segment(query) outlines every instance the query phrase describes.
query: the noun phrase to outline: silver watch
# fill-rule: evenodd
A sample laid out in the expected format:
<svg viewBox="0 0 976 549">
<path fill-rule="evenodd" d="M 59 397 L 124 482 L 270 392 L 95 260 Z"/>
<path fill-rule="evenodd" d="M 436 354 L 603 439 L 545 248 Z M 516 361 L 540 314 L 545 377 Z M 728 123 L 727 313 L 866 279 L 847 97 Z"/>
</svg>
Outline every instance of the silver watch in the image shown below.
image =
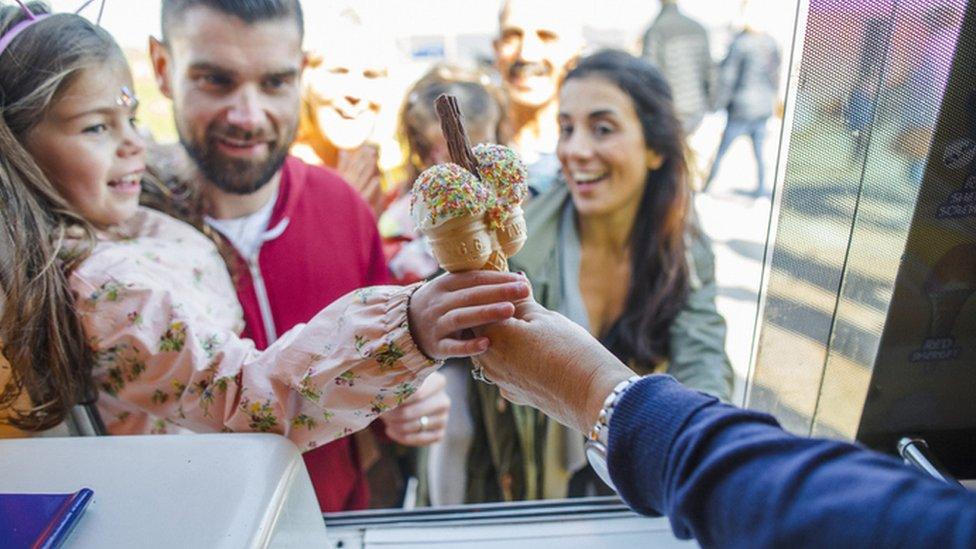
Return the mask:
<svg viewBox="0 0 976 549">
<path fill-rule="evenodd" d="M 643 377 L 635 375 L 619 383 L 607 397 L 599 414 L 597 421 L 587 436 L 585 447 L 585 452 L 590 465 L 601 479 L 613 490 L 617 491 L 610 477 L 607 460 L 610 421 L 615 407 L 623 393 Z"/>
</svg>

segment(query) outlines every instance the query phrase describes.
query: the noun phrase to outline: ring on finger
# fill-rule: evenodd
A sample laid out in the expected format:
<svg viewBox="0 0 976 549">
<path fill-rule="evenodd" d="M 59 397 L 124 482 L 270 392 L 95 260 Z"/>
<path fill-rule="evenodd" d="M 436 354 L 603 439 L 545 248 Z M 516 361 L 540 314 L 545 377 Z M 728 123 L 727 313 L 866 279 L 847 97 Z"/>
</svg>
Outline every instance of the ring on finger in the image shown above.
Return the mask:
<svg viewBox="0 0 976 549">
<path fill-rule="evenodd" d="M 423 432 L 427 431 L 430 423 L 430 418 L 426 415 L 424 415 L 419 418 L 419 432 Z"/>
<path fill-rule="evenodd" d="M 494 385 L 494 382 L 493 382 L 485 376 L 484 369 L 479 365 L 475 365 L 471 370 L 471 375 L 474 380 L 490 385 Z"/>
</svg>

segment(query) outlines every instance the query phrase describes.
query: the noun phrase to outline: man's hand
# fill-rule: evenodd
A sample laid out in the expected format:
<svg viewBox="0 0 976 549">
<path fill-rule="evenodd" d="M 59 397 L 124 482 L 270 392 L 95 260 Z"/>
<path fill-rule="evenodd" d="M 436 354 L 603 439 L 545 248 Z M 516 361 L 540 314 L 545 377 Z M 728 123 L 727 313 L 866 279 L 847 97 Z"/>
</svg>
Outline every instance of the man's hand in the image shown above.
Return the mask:
<svg viewBox="0 0 976 549">
<path fill-rule="evenodd" d="M 434 372 L 426 379 L 417 392 L 398 407 L 383 415 L 382 419 L 386 426 L 386 434 L 397 443 L 409 446 L 426 446 L 441 440 L 445 434 L 450 404 L 450 400 L 446 392 L 446 377 L 442 374 Z"/>
<path fill-rule="evenodd" d="M 605 398 L 612 392 L 616 384 L 632 376 L 633 372 L 618 360 L 584 329 L 557 313 L 547 310 L 530 298 L 517 303 L 514 318 L 478 330 L 478 334 L 486 336 L 491 340 L 491 347 L 477 359 L 487 378 L 497 384 L 503 396 L 515 403 L 533 406 L 565 425 L 585 433 L 594 425 Z"/>
</svg>

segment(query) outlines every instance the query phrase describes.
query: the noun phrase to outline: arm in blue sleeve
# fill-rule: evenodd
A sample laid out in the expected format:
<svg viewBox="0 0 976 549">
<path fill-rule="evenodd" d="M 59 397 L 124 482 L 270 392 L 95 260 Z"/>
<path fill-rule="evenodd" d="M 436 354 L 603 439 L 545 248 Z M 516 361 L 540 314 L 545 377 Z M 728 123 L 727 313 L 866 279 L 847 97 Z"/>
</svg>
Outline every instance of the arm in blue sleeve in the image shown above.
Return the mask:
<svg viewBox="0 0 976 549">
<path fill-rule="evenodd" d="M 712 397 L 683 388 L 669 376 L 649 376 L 631 387 L 616 406 L 611 420 L 608 461 L 612 478 L 624 501 L 638 512 L 651 515 L 664 514 L 670 518 L 675 535 L 681 538 L 693 537 L 706 546 L 903 546 L 976 547 L 976 494 L 934 480 L 888 456 L 842 442 L 799 437 L 784 432 L 771 416 L 722 404 Z"/>
</svg>

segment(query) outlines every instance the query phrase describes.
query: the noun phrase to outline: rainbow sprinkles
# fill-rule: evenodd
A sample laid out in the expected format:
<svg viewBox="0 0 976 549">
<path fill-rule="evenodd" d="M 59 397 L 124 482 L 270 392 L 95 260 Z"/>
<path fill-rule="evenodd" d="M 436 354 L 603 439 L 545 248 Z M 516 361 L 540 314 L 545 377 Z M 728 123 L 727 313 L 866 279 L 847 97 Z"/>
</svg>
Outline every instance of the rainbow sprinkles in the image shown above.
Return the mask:
<svg viewBox="0 0 976 549">
<path fill-rule="evenodd" d="M 436 165 L 424 171 L 417 179 L 411 191 L 411 209 L 415 223 L 423 231 L 440 225 L 449 220 L 466 216 L 481 216 L 495 205 L 494 193 L 474 175 L 455 163 L 445 163 Z"/>
</svg>

